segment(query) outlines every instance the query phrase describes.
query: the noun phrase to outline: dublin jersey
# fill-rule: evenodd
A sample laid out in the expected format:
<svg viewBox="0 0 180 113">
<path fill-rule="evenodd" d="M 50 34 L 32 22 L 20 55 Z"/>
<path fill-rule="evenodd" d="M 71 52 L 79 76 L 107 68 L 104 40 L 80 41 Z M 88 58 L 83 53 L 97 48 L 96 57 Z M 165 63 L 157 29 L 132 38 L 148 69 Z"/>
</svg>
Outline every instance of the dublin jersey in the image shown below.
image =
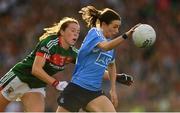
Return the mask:
<svg viewBox="0 0 180 113">
<path fill-rule="evenodd" d="M 114 59 L 114 50 L 108 51 L 104 51 L 97 47 L 97 44 L 103 41 L 107 40 L 99 29 L 95 28 L 91 28 L 91 29 L 88 33 L 83 42 L 80 49 L 79 50 L 77 60 L 75 67 L 75 69 L 73 73 L 72 79 L 71 83 L 72 82 L 82 87 L 92 91 L 97 91 L 101 90 L 102 80 L 106 67 L 107 69 L 108 64 L 112 62 Z"/>
<path fill-rule="evenodd" d="M 15 74 L 15 75 L 19 77 L 20 80 L 28 84 L 31 88 L 35 88 L 44 87 L 46 86 L 46 83 L 45 83 L 33 75 L 31 74 L 33 62 L 34 62 L 35 56 L 40 56 L 46 58 L 46 61 L 44 66 L 43 69 L 51 76 L 60 71 L 64 70 L 65 66 L 65 64 L 71 63 L 75 63 L 75 62 L 77 55 L 77 49 L 76 49 L 73 47 L 71 47 L 67 50 L 61 47 L 61 38 L 57 37 L 56 35 L 52 35 L 43 40 L 38 43 L 34 51 L 32 51 L 30 55 L 28 55 L 25 59 L 18 63 L 11 69 Z"/>
</svg>

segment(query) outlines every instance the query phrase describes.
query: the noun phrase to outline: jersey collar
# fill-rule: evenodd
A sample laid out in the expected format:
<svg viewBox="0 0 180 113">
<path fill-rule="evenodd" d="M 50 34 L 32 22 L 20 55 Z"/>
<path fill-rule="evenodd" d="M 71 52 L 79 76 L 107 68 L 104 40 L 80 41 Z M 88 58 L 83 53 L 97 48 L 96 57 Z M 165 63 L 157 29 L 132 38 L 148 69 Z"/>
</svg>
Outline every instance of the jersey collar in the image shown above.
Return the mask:
<svg viewBox="0 0 180 113">
<path fill-rule="evenodd" d="M 60 47 L 62 47 L 64 49 L 62 46 L 62 40 L 61 36 L 57 37 L 59 38 L 59 42 L 58 42 Z M 73 46 L 70 46 L 68 50 L 71 50 L 69 49 Z"/>
<path fill-rule="evenodd" d="M 61 36 L 57 37 L 59 38 L 59 46 L 62 47 L 62 40 Z"/>
</svg>

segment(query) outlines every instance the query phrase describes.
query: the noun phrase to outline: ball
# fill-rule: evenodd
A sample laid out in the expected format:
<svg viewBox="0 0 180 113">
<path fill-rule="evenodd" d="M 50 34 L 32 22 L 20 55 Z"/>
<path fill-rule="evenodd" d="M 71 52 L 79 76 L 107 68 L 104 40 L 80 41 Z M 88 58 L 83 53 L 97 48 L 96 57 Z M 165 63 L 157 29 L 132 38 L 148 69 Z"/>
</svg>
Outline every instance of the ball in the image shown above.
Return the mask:
<svg viewBox="0 0 180 113">
<path fill-rule="evenodd" d="M 136 46 L 140 48 L 147 48 L 153 45 L 156 39 L 156 33 L 152 26 L 151 26 L 147 24 L 142 24 L 136 28 L 135 29 L 132 35 L 133 41 Z"/>
</svg>

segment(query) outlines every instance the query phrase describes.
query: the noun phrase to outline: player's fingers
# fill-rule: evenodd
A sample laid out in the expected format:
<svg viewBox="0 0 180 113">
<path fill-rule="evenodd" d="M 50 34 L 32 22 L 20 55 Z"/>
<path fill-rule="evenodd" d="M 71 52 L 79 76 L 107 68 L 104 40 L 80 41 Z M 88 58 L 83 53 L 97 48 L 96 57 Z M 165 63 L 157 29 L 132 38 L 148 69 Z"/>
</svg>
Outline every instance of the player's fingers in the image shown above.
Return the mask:
<svg viewBox="0 0 180 113">
<path fill-rule="evenodd" d="M 134 29 L 141 25 L 141 23 L 138 23 L 138 24 L 134 26 Z"/>
<path fill-rule="evenodd" d="M 136 25 L 130 30 L 133 32 L 134 32 L 134 31 L 137 27 L 141 25 L 141 23 L 140 23 Z"/>
</svg>

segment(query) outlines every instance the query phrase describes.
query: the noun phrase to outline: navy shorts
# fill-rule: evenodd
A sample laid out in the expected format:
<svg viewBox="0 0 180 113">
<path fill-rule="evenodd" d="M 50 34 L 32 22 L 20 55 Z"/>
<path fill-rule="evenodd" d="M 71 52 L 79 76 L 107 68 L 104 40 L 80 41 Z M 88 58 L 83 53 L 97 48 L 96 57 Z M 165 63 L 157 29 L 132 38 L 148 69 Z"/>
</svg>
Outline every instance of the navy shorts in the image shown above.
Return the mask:
<svg viewBox="0 0 180 113">
<path fill-rule="evenodd" d="M 73 83 L 69 83 L 68 85 L 60 95 L 58 99 L 57 98 L 58 105 L 62 107 L 71 112 L 78 112 L 81 108 L 84 109 L 85 109 L 88 103 L 94 99 L 102 95 L 104 95 L 103 91 L 91 91 L 81 87 L 80 86 Z"/>
</svg>

